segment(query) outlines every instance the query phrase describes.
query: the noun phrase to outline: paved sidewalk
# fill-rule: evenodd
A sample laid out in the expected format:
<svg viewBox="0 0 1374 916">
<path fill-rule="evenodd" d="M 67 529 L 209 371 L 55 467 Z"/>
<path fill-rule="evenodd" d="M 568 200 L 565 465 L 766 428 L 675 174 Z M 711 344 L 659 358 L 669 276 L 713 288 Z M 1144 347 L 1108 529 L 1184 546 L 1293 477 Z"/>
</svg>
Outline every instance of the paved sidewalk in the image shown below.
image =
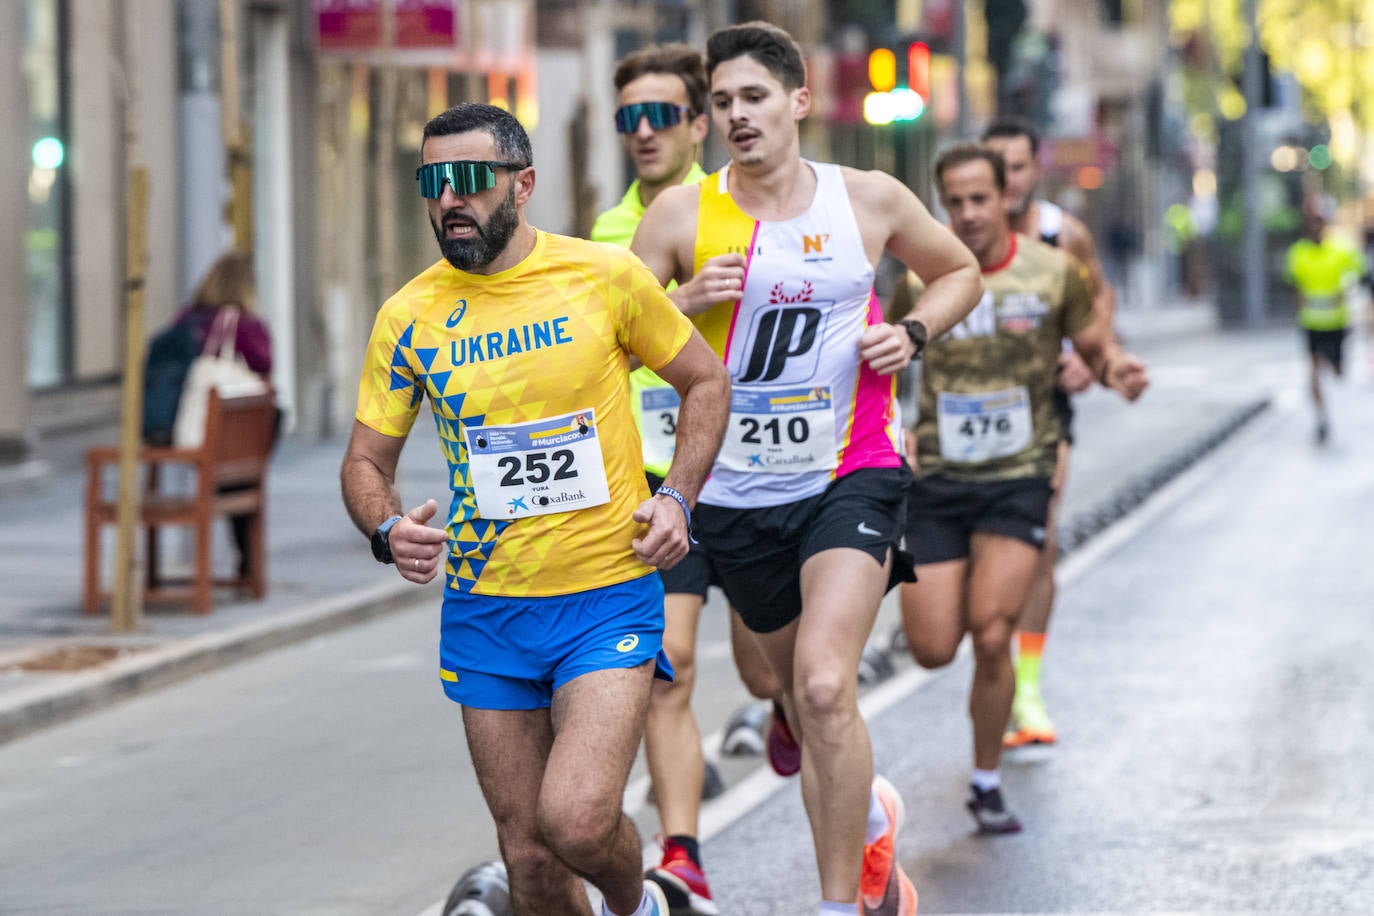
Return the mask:
<svg viewBox="0 0 1374 916">
<path fill-rule="evenodd" d="M 278 646 L 423 601 L 439 602 L 439 584 L 420 590 L 373 562 L 365 540 L 353 529 L 341 506 L 337 472 L 345 441 L 304 442 L 287 439 L 278 450 L 270 472 L 269 597 L 257 603 L 221 589 L 211 614 L 199 617 L 185 608 L 149 606 L 139 634 L 111 635 L 108 616 L 86 617 L 81 612 L 83 471 L 77 470 L 79 454 L 54 457 L 52 473 L 6 484 L 0 468 L 0 724 L 0 742 L 120 698 Z M 1097 390 L 1079 398 L 1079 441 L 1063 514 L 1068 547 L 1085 538 L 1122 513 L 1216 439 L 1262 407 L 1277 385 L 1297 383 L 1301 366 L 1295 335 L 1285 328 L 1250 335 L 1217 332 L 1208 307 L 1199 305 L 1122 316 L 1121 326 L 1132 347 L 1150 359 L 1156 385 L 1138 404 L 1125 409 L 1114 396 Z M 401 462 L 401 489 L 408 507 L 431 497 L 446 505 L 447 477 L 429 419 L 419 422 Z M 1222 358 L 1248 368 L 1226 383 L 1197 386 L 1196 367 Z M 215 559 L 222 569 L 230 562 L 227 531 L 222 522 L 215 532 Z M 105 582 L 109 582 L 114 535 L 107 533 Z M 46 659 L 67 670 L 32 670 Z M 189 563 L 189 542 L 182 551 Z"/>
</svg>

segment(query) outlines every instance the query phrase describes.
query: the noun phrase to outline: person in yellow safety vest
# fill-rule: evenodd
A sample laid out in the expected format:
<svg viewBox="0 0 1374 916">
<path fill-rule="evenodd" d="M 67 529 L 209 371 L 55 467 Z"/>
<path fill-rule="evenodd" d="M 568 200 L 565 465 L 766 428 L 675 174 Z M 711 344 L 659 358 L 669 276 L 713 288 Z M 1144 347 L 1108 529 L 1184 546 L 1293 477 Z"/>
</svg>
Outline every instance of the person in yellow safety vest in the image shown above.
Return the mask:
<svg viewBox="0 0 1374 916">
<path fill-rule="evenodd" d="M 1299 296 L 1297 319 L 1306 336 L 1311 360 L 1311 392 L 1316 415 L 1315 437 L 1318 444 L 1325 443 L 1330 433 L 1330 418 L 1321 388 L 1321 368 L 1328 365 L 1338 378 L 1343 375 L 1343 347 L 1349 324 L 1349 294 L 1365 271 L 1364 257 L 1355 244 L 1336 233 L 1327 233 L 1327 217 L 1320 200 L 1310 197 L 1303 204 L 1304 236 L 1288 248 L 1286 270 L 1288 279 L 1297 289 Z"/>
</svg>

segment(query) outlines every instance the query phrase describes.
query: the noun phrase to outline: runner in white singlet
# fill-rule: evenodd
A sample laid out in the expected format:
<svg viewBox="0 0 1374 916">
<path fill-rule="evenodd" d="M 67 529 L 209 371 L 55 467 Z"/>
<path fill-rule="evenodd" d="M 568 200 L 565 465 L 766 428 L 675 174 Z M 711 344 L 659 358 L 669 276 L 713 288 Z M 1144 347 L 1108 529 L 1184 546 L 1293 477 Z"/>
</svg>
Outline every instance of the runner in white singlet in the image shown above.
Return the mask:
<svg viewBox="0 0 1374 916">
<path fill-rule="evenodd" d="M 897 448 L 893 379 L 932 337 L 961 321 L 983 290 L 975 259 L 905 186 L 889 175 L 807 162 L 801 158 L 798 124 L 810 111 L 801 52 L 786 31 L 758 21 L 718 30 L 706 45 L 712 116 L 731 163 L 696 186 L 666 189 L 647 210 L 631 247 L 661 281 L 681 284 L 670 294 L 725 361 L 734 389 L 728 434 L 696 514 L 697 534 L 721 575 L 724 589 L 782 680 L 788 720 L 796 725 L 803 748 L 802 791 L 812 830 L 824 913 L 905 916 L 916 912 L 916 890 L 893 855 L 903 808 L 895 788 L 872 772 L 872 747 L 857 705 L 857 669 L 883 594 L 908 563 L 897 557 L 909 472 Z M 927 291 L 904 325 L 884 322 L 871 289 L 874 265 L 887 249 L 925 280 Z"/>
</svg>

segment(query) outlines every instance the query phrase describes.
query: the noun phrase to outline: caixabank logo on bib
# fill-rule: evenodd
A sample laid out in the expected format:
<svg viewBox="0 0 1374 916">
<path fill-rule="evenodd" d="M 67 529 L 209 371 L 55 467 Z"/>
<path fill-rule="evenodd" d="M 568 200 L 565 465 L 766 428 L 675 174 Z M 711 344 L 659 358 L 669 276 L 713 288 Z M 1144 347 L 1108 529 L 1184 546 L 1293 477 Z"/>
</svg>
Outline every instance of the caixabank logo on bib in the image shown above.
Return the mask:
<svg viewBox="0 0 1374 916">
<path fill-rule="evenodd" d="M 580 489 L 553 492 L 547 487 L 535 487 L 536 491 L 543 490 L 547 492 L 536 492 L 512 498 L 507 500 L 507 510 L 509 515 L 514 515 L 520 512 L 526 512 L 533 508 L 545 509 L 565 504 L 584 502 L 587 498 L 584 490 Z"/>
</svg>

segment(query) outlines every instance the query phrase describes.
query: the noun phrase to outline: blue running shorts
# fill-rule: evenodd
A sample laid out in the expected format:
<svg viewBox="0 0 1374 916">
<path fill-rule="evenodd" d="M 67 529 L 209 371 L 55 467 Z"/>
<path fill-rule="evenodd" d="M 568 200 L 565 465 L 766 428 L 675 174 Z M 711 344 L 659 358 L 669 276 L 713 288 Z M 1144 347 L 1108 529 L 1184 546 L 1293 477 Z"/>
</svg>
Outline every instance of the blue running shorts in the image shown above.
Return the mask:
<svg viewBox="0 0 1374 916">
<path fill-rule="evenodd" d="M 549 708 L 554 691 L 573 679 L 592 671 L 635 667 L 651 659 L 656 661 L 655 677 L 672 681 L 673 671 L 661 644 L 664 626 L 664 593 L 660 577 L 650 574 L 631 581 L 562 596 L 538 597 L 484 596 L 445 590 L 441 621 L 440 674 L 445 694 L 456 703 L 480 709 L 520 710 Z"/>
</svg>

